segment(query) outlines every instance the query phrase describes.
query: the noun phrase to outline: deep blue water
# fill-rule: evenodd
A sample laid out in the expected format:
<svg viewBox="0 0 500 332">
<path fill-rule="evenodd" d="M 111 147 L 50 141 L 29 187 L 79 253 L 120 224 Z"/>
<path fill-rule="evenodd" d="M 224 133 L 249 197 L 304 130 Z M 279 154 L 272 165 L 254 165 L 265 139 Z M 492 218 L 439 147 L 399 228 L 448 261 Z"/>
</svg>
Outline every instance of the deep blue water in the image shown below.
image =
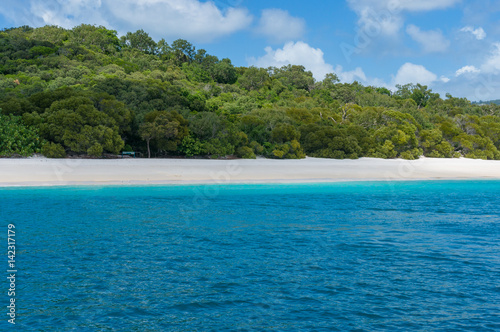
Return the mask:
<svg viewBox="0 0 500 332">
<path fill-rule="evenodd" d="M 500 331 L 500 181 L 429 182 L 304 184 L 292 185 L 156 186 L 152 187 L 0 188 L 0 217 L 4 235 L 10 222 L 15 224 L 17 244 L 16 326 L 19 331 L 382 331 L 390 330 L 455 331 Z M 8 326 L 6 312 L 8 282 L 4 279 L 1 329 Z"/>
</svg>

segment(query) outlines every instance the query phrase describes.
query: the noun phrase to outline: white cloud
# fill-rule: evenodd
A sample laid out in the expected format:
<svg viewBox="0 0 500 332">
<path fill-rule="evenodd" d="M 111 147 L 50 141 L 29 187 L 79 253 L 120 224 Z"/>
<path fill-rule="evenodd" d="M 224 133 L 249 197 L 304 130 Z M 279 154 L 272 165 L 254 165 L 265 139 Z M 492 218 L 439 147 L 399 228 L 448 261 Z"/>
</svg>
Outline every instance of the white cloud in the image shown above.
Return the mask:
<svg viewBox="0 0 500 332">
<path fill-rule="evenodd" d="M 126 24 L 133 25 L 137 28 L 141 28 L 157 35 L 166 36 L 176 38 L 183 38 L 194 41 L 210 41 L 221 36 L 228 35 L 239 30 L 246 28 L 251 22 L 252 18 L 246 9 L 233 8 L 229 8 L 223 12 L 217 8 L 213 2 L 201 2 L 197 0 L 119 0 L 103 0 L 113 5 L 108 7 L 116 19 L 119 19 Z"/>
<path fill-rule="evenodd" d="M 333 66 L 325 62 L 324 58 L 324 54 L 321 49 L 312 47 L 301 41 L 296 42 L 289 42 L 285 44 L 283 48 L 279 48 L 275 50 L 270 47 L 265 47 L 266 54 L 261 57 L 248 59 L 249 64 L 252 65 L 265 68 L 270 66 L 279 67 L 290 64 L 297 65 L 303 65 L 308 70 L 312 72 L 315 79 L 318 80 L 323 80 L 327 73 L 333 73 Z"/>
<path fill-rule="evenodd" d="M 392 3 L 395 8 L 400 8 L 400 10 L 415 11 L 415 12 L 420 11 L 427 11 L 434 10 L 443 9 L 451 7 L 462 0 L 421 0 L 417 1 L 413 0 L 385 0 L 384 2 Z"/>
<path fill-rule="evenodd" d="M 279 9 L 266 9 L 262 11 L 262 15 L 257 28 L 255 32 L 268 37 L 273 41 L 278 42 L 282 42 L 299 39 L 304 35 L 306 24 L 304 19 L 291 16 L 287 11 Z"/>
<path fill-rule="evenodd" d="M 66 0 L 31 0 L 28 5 L 30 13 L 18 19 L 15 23 L 24 24 L 29 21 L 32 26 L 57 25 L 67 28 L 71 28 L 82 23 L 102 25 L 115 29 L 122 33 L 143 29 L 157 39 L 164 37 L 168 39 L 184 38 L 194 42 L 199 41 L 207 42 L 246 28 L 251 24 L 253 18 L 246 9 L 230 7 L 221 11 L 212 1 L 204 2 L 197 0 Z"/>
<path fill-rule="evenodd" d="M 494 43 L 493 45 L 494 49 L 493 50 L 482 65 L 480 70 L 486 73 L 500 73 L 500 43 Z"/>
<path fill-rule="evenodd" d="M 473 101 L 498 99 L 500 95 L 500 43 L 494 43 L 492 51 L 484 57 L 481 66 L 469 65 L 464 66 L 456 71 L 454 76 L 447 82 L 441 82 L 437 81 L 432 84 L 432 89 L 443 94 L 448 92 L 455 96 L 465 97 Z"/>
<path fill-rule="evenodd" d="M 404 63 L 399 69 L 396 75 L 393 80 L 393 83 L 396 84 L 419 83 L 424 85 L 428 85 L 433 82 L 437 80 L 437 75 L 433 73 L 428 70 L 423 66 L 410 63 Z"/>
<path fill-rule="evenodd" d="M 421 0 L 417 1 L 413 0 L 347 0 L 349 6 L 355 10 L 361 8 L 371 7 L 376 10 L 385 9 L 391 12 L 405 11 L 414 12 L 428 11 L 441 9 L 445 9 L 453 6 L 462 0 Z"/>
<path fill-rule="evenodd" d="M 377 35 L 396 36 L 404 24 L 403 12 L 417 12 L 428 11 L 449 8 L 462 0 L 422 0 L 418 1 L 412 0 L 347 0 L 349 6 L 358 16 L 358 24 L 370 37 L 370 31 L 373 36 Z"/>
<path fill-rule="evenodd" d="M 101 0 L 70 0 L 62 2 L 50 0 L 46 1 L 34 0 L 30 2 L 30 11 L 32 15 L 42 20 L 44 24 L 55 25 L 67 28 L 71 28 L 82 23 L 101 25 L 107 26 L 110 23 L 102 17 L 102 13 L 100 10 L 102 4 Z"/>
<path fill-rule="evenodd" d="M 475 29 L 471 26 L 465 26 L 465 27 L 460 30 L 460 31 L 465 32 L 469 32 L 474 35 L 477 40 L 481 40 L 485 38 L 486 36 L 486 34 L 482 27 Z"/>
<path fill-rule="evenodd" d="M 440 78 L 441 82 L 446 83 L 448 83 L 450 80 L 451 79 L 442 75 Z"/>
<path fill-rule="evenodd" d="M 324 59 L 324 55 L 320 48 L 316 49 L 301 41 L 295 43 L 291 42 L 286 43 L 283 48 L 274 50 L 270 47 L 265 47 L 266 54 L 261 57 L 248 59 L 249 65 L 266 68 L 271 66 L 275 67 L 279 67 L 290 64 L 299 65 L 303 65 L 308 70 L 312 72 L 314 77 L 317 81 L 322 81 L 327 73 L 335 73 L 341 82 L 350 83 L 357 81 L 366 85 L 381 86 L 390 87 L 384 82 L 376 78 L 368 78 L 361 67 L 357 67 L 353 70 L 345 71 L 341 65 L 336 65 L 335 68 L 330 64 L 326 63 Z"/>
<path fill-rule="evenodd" d="M 355 69 L 351 71 L 343 71 L 343 67 L 339 65 L 338 64 L 335 68 L 335 73 L 339 78 L 341 82 L 345 82 L 350 83 L 354 81 L 367 82 L 368 80 L 362 68 L 358 67 Z"/>
<path fill-rule="evenodd" d="M 361 0 L 347 0 L 349 7 L 358 15 L 358 25 L 364 33 L 365 32 L 369 37 L 375 37 L 378 35 L 394 36 L 399 31 L 403 24 L 403 21 L 399 13 L 393 10 L 393 8 L 389 8 L 389 1 Z"/>
<path fill-rule="evenodd" d="M 457 70 L 455 76 L 457 77 L 464 74 L 469 73 L 478 73 L 481 71 L 474 66 L 471 66 L 467 65 Z"/>
<path fill-rule="evenodd" d="M 425 53 L 444 52 L 448 49 L 450 43 L 443 35 L 440 30 L 430 31 L 423 31 L 418 27 L 411 24 L 407 26 L 406 32 L 410 35 L 412 39 L 421 44 Z"/>
<path fill-rule="evenodd" d="M 452 78 L 450 81 L 446 82 L 436 81 L 431 85 L 432 91 L 440 93 L 443 97 L 446 93 L 450 93 L 454 96 L 459 97 L 464 97 L 472 101 L 487 100 L 497 99 L 500 94 L 500 75 L 490 74 L 478 73 L 473 75 L 460 75 Z"/>
</svg>

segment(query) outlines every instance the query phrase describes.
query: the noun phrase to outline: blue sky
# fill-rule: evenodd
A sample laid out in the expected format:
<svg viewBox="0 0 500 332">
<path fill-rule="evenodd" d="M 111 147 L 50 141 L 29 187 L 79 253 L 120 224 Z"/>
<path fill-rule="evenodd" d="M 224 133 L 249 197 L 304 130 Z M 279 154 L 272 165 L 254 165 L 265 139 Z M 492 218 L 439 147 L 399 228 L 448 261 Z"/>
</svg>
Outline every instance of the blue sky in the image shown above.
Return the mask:
<svg viewBox="0 0 500 332">
<path fill-rule="evenodd" d="M 117 30 L 121 34 L 143 28 L 156 40 L 163 38 L 170 42 L 181 37 L 221 58 L 228 57 L 238 66 L 279 66 L 291 63 L 304 65 L 320 81 L 327 72 L 335 72 L 344 83 L 356 80 L 365 85 L 385 86 L 393 90 L 396 84 L 421 83 L 444 95 L 447 91 L 454 96 L 477 100 L 500 99 L 500 0 L 349 0 L 313 1 L 211 0 L 19 0 L 7 4 L 7 0 L 0 0 L 5 3 L 0 7 L 0 28 L 28 25 L 35 27 L 51 24 L 71 28 L 82 23 L 101 25 Z"/>
</svg>

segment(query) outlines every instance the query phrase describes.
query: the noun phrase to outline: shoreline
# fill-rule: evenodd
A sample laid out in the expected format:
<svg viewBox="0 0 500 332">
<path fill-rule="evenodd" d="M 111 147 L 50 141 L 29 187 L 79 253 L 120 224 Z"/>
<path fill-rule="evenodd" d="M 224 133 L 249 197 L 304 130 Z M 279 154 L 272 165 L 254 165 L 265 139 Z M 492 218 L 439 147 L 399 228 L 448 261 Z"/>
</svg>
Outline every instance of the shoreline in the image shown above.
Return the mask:
<svg viewBox="0 0 500 332">
<path fill-rule="evenodd" d="M 342 160 L 314 158 L 309 158 L 298 160 L 254 159 L 216 160 L 194 159 L 50 159 L 44 158 L 0 159 L 0 187 L 89 186 L 168 185 L 231 184 L 262 184 L 305 183 L 399 181 L 453 180 L 500 180 L 500 161 L 490 161 L 461 158 L 457 159 L 423 158 L 416 160 L 362 158 L 355 160 L 346 159 Z"/>
</svg>

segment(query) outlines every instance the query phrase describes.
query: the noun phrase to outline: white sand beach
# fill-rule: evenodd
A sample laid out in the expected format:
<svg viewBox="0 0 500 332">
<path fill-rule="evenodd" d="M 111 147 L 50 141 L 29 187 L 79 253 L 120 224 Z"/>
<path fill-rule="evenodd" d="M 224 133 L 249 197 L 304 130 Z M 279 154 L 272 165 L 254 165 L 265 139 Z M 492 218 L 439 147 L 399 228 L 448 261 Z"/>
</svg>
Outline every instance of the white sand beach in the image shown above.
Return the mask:
<svg viewBox="0 0 500 332">
<path fill-rule="evenodd" d="M 112 159 L 104 160 L 28 158 L 26 159 L 0 159 L 0 186 L 30 186 L 131 184 L 246 183 L 313 182 L 349 181 L 384 181 L 438 179 L 500 179 L 500 161 L 490 161 L 467 159 L 445 159 L 423 158 L 414 161 L 400 160 L 389 160 L 370 158 L 363 158 L 356 160 L 341 160 L 310 158 L 299 160 L 272 160 L 268 159 L 246 160 L 157 159 Z"/>
</svg>

